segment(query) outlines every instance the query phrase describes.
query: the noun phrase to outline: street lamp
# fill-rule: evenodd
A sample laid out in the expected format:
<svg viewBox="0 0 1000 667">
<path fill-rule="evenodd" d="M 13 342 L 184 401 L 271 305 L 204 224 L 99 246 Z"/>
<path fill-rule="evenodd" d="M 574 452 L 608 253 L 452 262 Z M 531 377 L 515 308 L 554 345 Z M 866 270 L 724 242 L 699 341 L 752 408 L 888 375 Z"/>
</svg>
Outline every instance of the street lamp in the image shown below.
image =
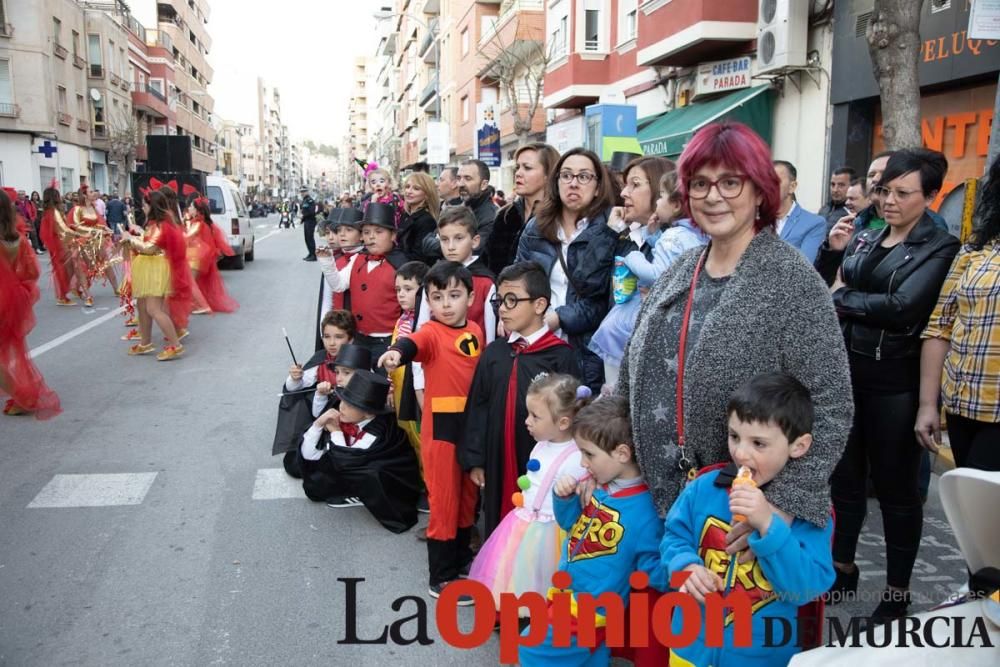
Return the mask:
<svg viewBox="0 0 1000 667">
<path fill-rule="evenodd" d="M 442 122 L 441 109 L 440 82 L 440 51 L 439 30 L 436 23 L 433 28 L 426 22 L 413 14 L 405 12 L 377 12 L 372 15 L 378 21 L 382 21 L 391 19 L 395 17 L 404 17 L 409 19 L 424 27 L 430 36 L 432 40 L 434 51 L 434 59 L 435 75 L 434 84 L 436 101 L 435 105 L 437 122 Z"/>
</svg>

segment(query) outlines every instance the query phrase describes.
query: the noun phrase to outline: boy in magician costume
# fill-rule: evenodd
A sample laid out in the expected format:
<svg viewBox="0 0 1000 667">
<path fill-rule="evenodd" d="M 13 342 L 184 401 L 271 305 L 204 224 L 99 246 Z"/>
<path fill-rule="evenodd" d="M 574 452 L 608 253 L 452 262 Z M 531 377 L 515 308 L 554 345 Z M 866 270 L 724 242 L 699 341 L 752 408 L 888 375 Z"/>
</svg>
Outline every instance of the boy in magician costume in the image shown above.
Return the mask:
<svg viewBox="0 0 1000 667">
<path fill-rule="evenodd" d="M 345 506 L 338 499 L 357 498 L 384 527 L 395 533 L 405 532 L 417 522 L 417 502 L 422 486 L 416 454 L 386 403 L 390 386 L 387 379 L 370 371 L 356 371 L 344 387 L 336 391 L 340 401 L 339 408 L 325 411 L 303 435 L 299 461 L 305 494 L 313 501 L 330 501 L 333 506 Z"/>
</svg>

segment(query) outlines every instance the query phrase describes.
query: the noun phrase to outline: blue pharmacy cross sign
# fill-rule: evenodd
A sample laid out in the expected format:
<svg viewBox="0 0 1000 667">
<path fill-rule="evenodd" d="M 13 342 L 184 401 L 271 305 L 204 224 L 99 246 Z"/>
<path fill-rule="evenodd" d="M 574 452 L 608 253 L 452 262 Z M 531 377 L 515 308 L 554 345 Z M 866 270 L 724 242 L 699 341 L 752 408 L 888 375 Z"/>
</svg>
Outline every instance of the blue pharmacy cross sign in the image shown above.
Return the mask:
<svg viewBox="0 0 1000 667">
<path fill-rule="evenodd" d="M 57 146 L 53 145 L 49 140 L 45 140 L 38 148 L 37 152 L 44 154 L 46 158 L 51 158 L 58 150 Z"/>
</svg>

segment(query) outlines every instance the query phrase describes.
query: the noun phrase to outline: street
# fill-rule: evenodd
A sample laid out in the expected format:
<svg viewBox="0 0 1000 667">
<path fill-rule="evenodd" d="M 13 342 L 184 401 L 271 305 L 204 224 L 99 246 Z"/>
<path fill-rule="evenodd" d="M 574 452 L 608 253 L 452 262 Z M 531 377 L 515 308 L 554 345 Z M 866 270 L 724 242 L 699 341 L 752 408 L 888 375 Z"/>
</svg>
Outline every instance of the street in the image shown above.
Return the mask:
<svg viewBox="0 0 1000 667">
<path fill-rule="evenodd" d="M 48 283 L 48 257 L 40 257 L 45 273 L 42 299 L 35 307 L 38 324 L 28 340 L 46 380 L 60 395 L 64 413 L 49 422 L 3 416 L 0 428 L 0 665 L 280 665 L 497 664 L 497 640 L 475 650 L 456 650 L 440 640 L 434 620 L 434 602 L 427 597 L 426 549 L 412 534 L 393 535 L 379 526 L 363 508 L 334 509 L 307 500 L 270 454 L 278 392 L 291 360 L 280 330 L 286 327 L 299 361 L 309 358 L 314 337 L 318 264 L 303 262 L 302 229 L 276 230 L 277 216 L 256 220 L 257 258 L 242 271 L 224 271 L 227 289 L 242 304 L 237 314 L 193 318 L 184 358 L 171 363 L 127 355 L 122 316 L 109 316 L 119 305 L 108 286 L 95 290 L 95 309 L 56 307 Z M 939 604 L 963 582 L 966 571 L 936 494 L 936 476 L 925 510 L 924 538 L 913 578 L 914 612 Z M 365 578 L 357 587 L 357 638 L 378 639 L 384 627 L 418 612 L 413 600 L 391 609 L 395 599 L 411 595 L 426 601 L 428 645 L 346 644 L 345 586 L 337 578 Z M 877 504 L 871 500 L 871 519 L 858 547 L 863 589 L 874 594 L 884 586 L 885 553 Z M 864 615 L 877 604 L 873 599 L 833 608 L 835 615 Z M 417 620 L 401 626 L 404 639 L 417 635 Z M 471 627 L 472 610 L 461 610 L 462 627 Z"/>
</svg>

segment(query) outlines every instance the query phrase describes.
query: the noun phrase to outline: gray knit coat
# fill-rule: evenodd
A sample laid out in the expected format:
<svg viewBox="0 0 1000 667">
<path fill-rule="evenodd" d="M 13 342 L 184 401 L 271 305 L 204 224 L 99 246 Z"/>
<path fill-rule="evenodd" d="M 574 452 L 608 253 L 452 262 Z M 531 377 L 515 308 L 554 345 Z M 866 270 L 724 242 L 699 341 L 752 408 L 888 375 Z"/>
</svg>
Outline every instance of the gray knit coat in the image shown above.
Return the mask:
<svg viewBox="0 0 1000 667">
<path fill-rule="evenodd" d="M 741 258 L 715 309 L 710 312 L 687 356 L 684 383 L 684 411 L 687 448 L 698 468 L 729 460 L 726 409 L 731 393 L 756 374 L 780 370 L 797 377 L 811 392 L 815 413 L 812 447 L 803 458 L 792 459 L 764 491 L 769 501 L 784 511 L 822 527 L 830 516 L 831 504 L 828 481 L 844 449 L 852 422 L 853 404 L 846 350 L 830 294 L 821 277 L 797 250 L 766 230 L 756 235 Z M 630 398 L 636 455 L 661 515 L 665 514 L 682 489 L 686 474 L 678 468 L 677 432 L 655 417 L 663 403 L 676 404 L 676 386 L 663 381 L 664 369 L 670 363 L 657 340 L 657 321 L 675 308 L 683 312 L 701 247 L 685 253 L 658 280 L 644 300 L 632 338 L 627 346 L 617 393 Z"/>
</svg>

